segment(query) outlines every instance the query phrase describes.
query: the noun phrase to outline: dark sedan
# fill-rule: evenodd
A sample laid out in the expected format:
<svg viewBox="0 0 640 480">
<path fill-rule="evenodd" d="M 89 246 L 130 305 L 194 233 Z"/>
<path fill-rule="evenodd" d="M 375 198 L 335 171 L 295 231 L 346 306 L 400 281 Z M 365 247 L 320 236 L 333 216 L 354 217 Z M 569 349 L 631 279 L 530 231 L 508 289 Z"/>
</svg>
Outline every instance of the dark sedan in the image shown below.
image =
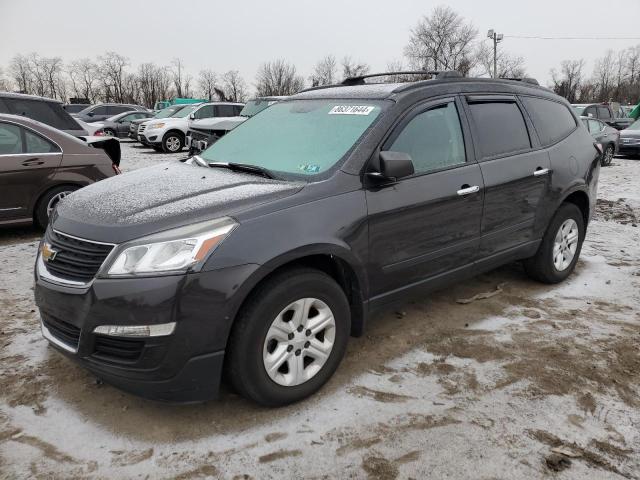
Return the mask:
<svg viewBox="0 0 640 480">
<path fill-rule="evenodd" d="M 620 132 L 620 140 L 619 153 L 625 155 L 637 157 L 640 156 L 640 120 L 638 120 L 626 129 Z"/>
<path fill-rule="evenodd" d="M 146 108 L 138 105 L 129 104 L 107 103 L 103 103 L 101 104 L 93 105 L 73 115 L 77 118 L 88 123 L 106 120 L 108 118 L 121 113 L 133 111 L 148 111 Z"/>
<path fill-rule="evenodd" d="M 102 125 L 100 129 L 95 133 L 97 134 L 101 131 L 103 135 L 122 138 L 128 136 L 131 122 L 135 120 L 145 120 L 153 117 L 153 113 L 146 111 L 135 111 L 131 112 L 125 112 L 111 117 L 101 122 L 97 122 L 93 125 Z"/>
<path fill-rule="evenodd" d="M 613 158 L 618 152 L 619 148 L 620 132 L 616 129 L 599 120 L 588 117 L 581 117 L 581 120 L 596 142 L 600 144 L 602 148 L 601 164 L 604 166 L 610 165 Z"/>
<path fill-rule="evenodd" d="M 0 197 L 0 225 L 9 224 L 29 223 L 33 221 L 43 227 L 47 225 L 49 216 L 60 200 L 77 189 L 113 175 L 119 171 L 117 166 L 120 159 L 119 141 L 112 139 L 102 139 L 98 137 L 88 137 L 82 140 L 39 122 L 20 116 L 0 114 Z"/>
</svg>

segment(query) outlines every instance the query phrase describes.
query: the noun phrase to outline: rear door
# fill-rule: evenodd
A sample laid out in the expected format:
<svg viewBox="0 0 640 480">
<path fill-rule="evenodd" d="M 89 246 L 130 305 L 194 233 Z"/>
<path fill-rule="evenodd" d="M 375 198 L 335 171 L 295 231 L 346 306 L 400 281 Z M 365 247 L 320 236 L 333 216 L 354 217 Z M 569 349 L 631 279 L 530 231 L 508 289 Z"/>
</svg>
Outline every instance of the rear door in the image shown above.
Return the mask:
<svg viewBox="0 0 640 480">
<path fill-rule="evenodd" d="M 62 159 L 62 153 L 59 147 L 35 132 L 12 123 L 0 122 L 0 193 L 0 219 L 4 220 L 30 216 L 30 206 L 35 198 L 46 186 L 53 176 Z"/>
<path fill-rule="evenodd" d="M 523 113 L 521 105 L 515 96 L 503 95 L 473 95 L 466 97 L 466 107 L 470 114 L 475 150 L 485 184 L 484 210 L 482 219 L 479 258 L 485 258 L 515 248 L 535 239 L 535 226 L 549 191 L 550 183 L 550 160 L 547 152 L 539 149 L 539 143 L 529 120 Z"/>
<path fill-rule="evenodd" d="M 405 152 L 411 155 L 416 174 L 391 184 L 383 185 L 368 185 L 366 194 L 369 217 L 370 273 L 371 291 L 375 301 L 383 303 L 409 288 L 471 264 L 475 257 L 479 240 L 482 212 L 483 184 L 480 169 L 473 157 L 469 141 L 465 118 L 459 115 L 461 104 L 452 97 L 426 103 L 411 112 L 394 130 L 382 146 L 382 150 Z"/>
</svg>

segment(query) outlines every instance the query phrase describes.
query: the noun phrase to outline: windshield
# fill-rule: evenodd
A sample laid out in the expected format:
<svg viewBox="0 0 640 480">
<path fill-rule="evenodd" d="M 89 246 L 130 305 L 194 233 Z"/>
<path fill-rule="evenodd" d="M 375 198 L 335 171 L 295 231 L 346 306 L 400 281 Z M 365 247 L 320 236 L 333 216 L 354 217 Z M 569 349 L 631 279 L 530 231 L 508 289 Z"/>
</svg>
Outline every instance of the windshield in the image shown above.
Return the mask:
<svg viewBox="0 0 640 480">
<path fill-rule="evenodd" d="M 157 119 L 160 118 L 165 118 L 173 116 L 176 113 L 184 107 L 185 106 L 179 105 L 181 106 L 173 106 L 165 108 L 156 113 L 153 118 Z"/>
<path fill-rule="evenodd" d="M 258 115 L 248 120 L 217 141 L 200 155 L 208 162 L 241 163 L 264 168 L 272 172 L 308 176 L 321 173 L 329 169 L 342 159 L 379 115 L 382 107 L 382 102 L 363 100 L 356 101 L 340 100 L 294 100 L 275 104 Z"/>
<path fill-rule="evenodd" d="M 636 120 L 635 122 L 628 127 L 626 128 L 629 130 L 640 130 L 640 120 Z"/>
<path fill-rule="evenodd" d="M 240 113 L 240 116 L 251 117 L 273 104 L 277 102 L 274 100 L 254 99 L 247 102 Z"/>
<path fill-rule="evenodd" d="M 182 118 L 186 117 L 197 109 L 200 105 L 188 105 L 190 106 L 185 106 L 177 112 L 175 114 L 171 115 L 171 117 L 176 118 Z"/>
</svg>

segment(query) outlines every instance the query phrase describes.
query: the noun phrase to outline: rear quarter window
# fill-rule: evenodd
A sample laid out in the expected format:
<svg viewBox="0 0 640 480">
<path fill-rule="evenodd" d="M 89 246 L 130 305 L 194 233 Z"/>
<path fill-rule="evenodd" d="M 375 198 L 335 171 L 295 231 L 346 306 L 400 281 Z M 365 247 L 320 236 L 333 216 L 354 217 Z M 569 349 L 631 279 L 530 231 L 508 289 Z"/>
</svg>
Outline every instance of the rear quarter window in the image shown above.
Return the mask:
<svg viewBox="0 0 640 480">
<path fill-rule="evenodd" d="M 576 122 L 568 107 L 561 103 L 545 99 L 533 97 L 520 97 L 533 122 L 541 143 L 544 146 L 549 146 L 561 140 L 571 133 L 576 127 Z"/>
<path fill-rule="evenodd" d="M 63 109 L 61 104 L 44 101 L 27 99 L 5 98 L 4 100 L 8 107 L 10 113 L 24 116 L 61 130 L 81 130 L 80 125 Z"/>
<path fill-rule="evenodd" d="M 487 158 L 530 149 L 531 147 L 530 139 L 525 121 L 518 105 L 514 102 L 487 102 L 470 103 L 469 106 L 477 134 L 477 140 L 482 158 Z"/>
</svg>

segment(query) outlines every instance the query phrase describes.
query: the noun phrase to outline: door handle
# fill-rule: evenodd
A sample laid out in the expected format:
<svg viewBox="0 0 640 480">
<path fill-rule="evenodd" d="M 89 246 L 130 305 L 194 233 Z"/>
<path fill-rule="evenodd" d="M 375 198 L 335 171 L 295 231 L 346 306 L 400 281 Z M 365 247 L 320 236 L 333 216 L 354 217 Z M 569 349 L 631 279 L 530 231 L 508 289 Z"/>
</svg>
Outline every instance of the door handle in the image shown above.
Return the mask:
<svg viewBox="0 0 640 480">
<path fill-rule="evenodd" d="M 29 159 L 22 162 L 22 165 L 25 166 L 41 165 L 45 163 L 44 161 L 39 159 L 40 158 L 31 158 L 33 159 Z"/>
<path fill-rule="evenodd" d="M 535 176 L 541 176 L 546 175 L 549 173 L 549 169 L 545 168 L 540 168 L 540 167 L 534 171 L 533 174 Z"/>
<path fill-rule="evenodd" d="M 457 190 L 457 195 L 461 196 L 465 196 L 471 194 L 479 192 L 480 188 L 479 186 L 469 186 L 465 184 L 460 188 L 462 189 Z"/>
</svg>

